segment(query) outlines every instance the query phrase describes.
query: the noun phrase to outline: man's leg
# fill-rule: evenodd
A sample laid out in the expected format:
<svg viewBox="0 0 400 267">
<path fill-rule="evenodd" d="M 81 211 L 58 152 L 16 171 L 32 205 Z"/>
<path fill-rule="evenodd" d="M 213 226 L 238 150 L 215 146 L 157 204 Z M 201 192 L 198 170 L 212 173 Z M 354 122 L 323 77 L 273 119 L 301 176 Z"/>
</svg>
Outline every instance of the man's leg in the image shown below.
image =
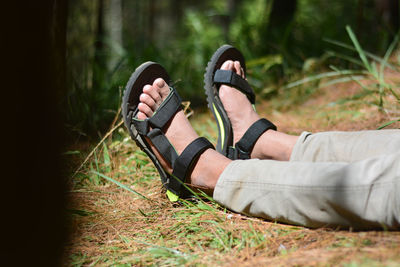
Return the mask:
<svg viewBox="0 0 400 267">
<path fill-rule="evenodd" d="M 320 162 L 324 161 L 331 162 L 352 162 L 361 160 L 376 156 L 394 153 L 400 151 L 400 130 L 372 130 L 370 131 L 346 132 L 324 132 L 312 134 L 306 132 L 302 133 L 294 147 L 290 159 L 292 161 L 297 161 Z"/>
<path fill-rule="evenodd" d="M 391 229 L 400 228 L 400 152 L 351 163 L 337 162 L 287 162 L 268 160 L 242 160 L 234 161 L 228 165 L 218 180 L 213 196 L 215 200 L 230 209 L 237 212 L 286 223 L 295 224 L 311 227 L 338 226 L 365 229 L 385 227 Z"/>
<path fill-rule="evenodd" d="M 351 162 L 379 155 L 394 153 L 400 150 L 400 130 L 361 131 L 359 132 L 328 132 L 313 134 L 304 132 L 300 137 L 289 135 L 276 131 L 269 130 L 260 136 L 255 145 L 251 154 L 251 158 L 266 159 L 271 159 L 283 161 L 314 161 Z M 252 124 L 260 118 L 254 110 L 246 96 L 238 90 L 229 86 L 222 85 L 219 91 L 219 95 L 232 125 L 234 137 L 234 144 L 238 141 Z M 234 71 L 245 79 L 244 74 L 239 62 L 226 61 L 221 67 L 221 69 Z"/>
</svg>

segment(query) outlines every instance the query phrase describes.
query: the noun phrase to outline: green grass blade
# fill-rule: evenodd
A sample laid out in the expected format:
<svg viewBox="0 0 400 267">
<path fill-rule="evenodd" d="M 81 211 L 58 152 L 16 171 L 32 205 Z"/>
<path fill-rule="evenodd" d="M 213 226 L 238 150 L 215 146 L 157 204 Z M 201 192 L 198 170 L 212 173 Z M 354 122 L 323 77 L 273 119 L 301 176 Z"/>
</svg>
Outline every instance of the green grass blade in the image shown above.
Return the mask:
<svg viewBox="0 0 400 267">
<path fill-rule="evenodd" d="M 344 104 L 348 102 L 353 101 L 359 100 L 363 98 L 368 95 L 370 95 L 374 93 L 373 91 L 369 91 L 365 90 L 361 92 L 350 97 L 344 98 L 342 98 L 334 102 L 336 104 Z"/>
<path fill-rule="evenodd" d="M 399 41 L 400 35 L 400 34 L 397 34 L 387 50 L 384 56 L 383 61 L 384 62 L 383 66 L 384 68 L 387 64 L 386 63 L 387 63 L 389 58 L 392 54 L 395 48 Z"/>
<path fill-rule="evenodd" d="M 393 95 L 399 103 L 400 105 L 400 96 L 398 95 L 397 94 L 389 85 L 389 90 Z"/>
<path fill-rule="evenodd" d="M 371 92 L 371 90 L 367 87 L 364 85 L 359 81 L 361 79 L 358 79 L 354 78 L 358 76 L 356 76 L 350 75 L 350 79 L 358 84 L 364 91 Z M 329 67 L 339 73 L 342 73 L 343 71 L 332 65 L 329 66 Z"/>
<path fill-rule="evenodd" d="M 377 63 L 373 62 L 371 64 L 371 68 L 372 74 L 378 81 L 379 79 L 379 75 L 376 64 Z"/>
<path fill-rule="evenodd" d="M 67 212 L 73 215 L 85 216 L 89 216 L 95 214 L 95 212 L 88 211 L 83 209 L 67 209 Z"/>
<path fill-rule="evenodd" d="M 100 184 L 100 179 L 98 175 L 94 173 L 95 171 L 93 167 L 93 165 L 91 161 L 90 163 L 90 171 L 93 173 L 93 177 L 91 177 L 92 175 L 89 176 L 89 180 L 96 185 L 96 186 Z"/>
<path fill-rule="evenodd" d="M 333 57 L 338 58 L 345 60 L 354 64 L 362 67 L 364 66 L 362 62 L 356 58 L 345 55 L 334 51 L 327 51 L 327 53 L 328 55 Z"/>
<path fill-rule="evenodd" d="M 358 75 L 362 74 L 366 74 L 366 72 L 364 71 L 357 71 L 347 70 L 343 70 L 338 73 L 338 71 L 327 72 L 315 75 L 309 76 L 303 79 L 290 83 L 283 87 L 284 89 L 288 89 L 307 83 L 325 78 L 334 77 L 344 75 L 349 75 L 358 74 Z"/>
<path fill-rule="evenodd" d="M 321 86 L 318 87 L 322 88 L 325 87 L 339 83 L 345 83 L 358 80 L 361 80 L 365 78 L 364 76 L 346 76 L 348 77 L 339 78 L 331 80 L 325 83 L 319 85 Z"/>
<path fill-rule="evenodd" d="M 94 157 L 94 161 L 96 169 L 97 173 L 98 172 L 100 171 L 98 161 L 96 150 L 94 150 L 94 155 L 93 153 Z M 100 180 L 98 175 L 97 175 L 95 180 L 97 185 L 99 184 L 99 180 Z"/>
<path fill-rule="evenodd" d="M 350 26 L 347 25 L 346 28 L 347 33 L 348 31 L 349 36 L 353 43 L 360 57 L 360 58 L 364 64 L 365 68 L 370 72 L 372 72 L 372 69 L 370 64 L 366 56 L 357 39 Z"/>
<path fill-rule="evenodd" d="M 399 119 L 390 121 L 385 123 L 377 128 L 379 130 L 384 128 L 396 122 L 399 122 L 400 121 L 400 117 Z"/>
<path fill-rule="evenodd" d="M 147 242 L 139 240 L 137 240 L 133 239 L 134 242 L 146 245 L 152 247 L 150 248 L 160 249 L 164 250 L 173 254 L 174 255 L 182 257 L 187 258 L 189 255 L 180 251 L 175 249 L 162 246 L 151 244 Z"/>
<path fill-rule="evenodd" d="M 101 173 L 94 171 L 92 171 L 92 172 L 105 179 L 113 183 L 114 183 L 120 187 L 124 189 L 141 197 L 147 200 L 151 200 L 145 196 L 138 192 L 119 182 Z"/>
<path fill-rule="evenodd" d="M 103 156 L 104 164 L 106 168 L 106 171 L 109 172 L 111 171 L 111 158 L 106 144 L 103 141 Z"/>
<path fill-rule="evenodd" d="M 399 34 L 397 34 L 387 50 L 383 58 L 383 64 L 382 62 L 380 66 L 379 77 L 379 81 L 382 82 L 384 81 L 384 71 L 388 60 L 394 50 L 396 46 L 399 41 Z"/>
<path fill-rule="evenodd" d="M 94 151 L 94 160 L 96 168 L 96 171 L 99 172 L 99 167 L 97 155 L 96 151 Z"/>
<path fill-rule="evenodd" d="M 364 50 L 364 52 L 367 57 L 372 59 L 380 63 L 380 64 L 384 64 L 387 67 L 393 70 L 397 71 L 398 69 L 398 67 L 394 66 L 394 65 L 387 62 L 384 62 L 383 59 L 369 52 Z M 325 39 L 323 40 L 327 42 L 353 51 L 358 51 L 352 46 L 347 44 L 334 40 L 329 39 Z"/>
</svg>

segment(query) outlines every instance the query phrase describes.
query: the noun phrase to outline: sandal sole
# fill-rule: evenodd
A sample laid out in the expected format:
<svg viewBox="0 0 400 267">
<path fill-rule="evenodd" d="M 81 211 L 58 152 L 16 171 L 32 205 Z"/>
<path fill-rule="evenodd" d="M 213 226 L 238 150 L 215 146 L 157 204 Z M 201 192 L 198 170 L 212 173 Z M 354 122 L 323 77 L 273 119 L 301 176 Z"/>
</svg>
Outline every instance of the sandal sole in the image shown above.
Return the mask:
<svg viewBox="0 0 400 267">
<path fill-rule="evenodd" d="M 239 61 L 246 75 L 246 67 L 244 58 L 240 51 L 229 45 L 224 45 L 219 48 L 215 52 L 208 63 L 206 69 L 204 76 L 204 87 L 207 98 L 208 106 L 215 118 L 218 128 L 218 136 L 216 150 L 224 156 L 228 156 L 228 148 L 233 145 L 233 133 L 231 123 L 219 97 L 217 86 L 214 85 L 213 80 L 215 71 L 221 67 L 224 62 L 228 60 Z"/>
<path fill-rule="evenodd" d="M 146 139 L 137 133 L 136 129 L 130 121 L 135 114 L 133 114 L 140 102 L 139 98 L 142 93 L 143 87 L 148 84 L 153 84 L 154 80 L 158 78 L 163 78 L 170 85 L 170 78 L 166 70 L 159 64 L 150 61 L 142 64 L 134 71 L 129 80 L 124 91 L 122 101 L 122 114 L 124 121 L 124 123 L 132 139 L 148 156 L 154 164 L 160 175 L 161 181 L 163 185 L 167 190 L 167 194 L 171 201 L 177 201 L 178 196 L 168 190 L 166 186 L 170 179 L 174 179 L 164 169 Z"/>
</svg>

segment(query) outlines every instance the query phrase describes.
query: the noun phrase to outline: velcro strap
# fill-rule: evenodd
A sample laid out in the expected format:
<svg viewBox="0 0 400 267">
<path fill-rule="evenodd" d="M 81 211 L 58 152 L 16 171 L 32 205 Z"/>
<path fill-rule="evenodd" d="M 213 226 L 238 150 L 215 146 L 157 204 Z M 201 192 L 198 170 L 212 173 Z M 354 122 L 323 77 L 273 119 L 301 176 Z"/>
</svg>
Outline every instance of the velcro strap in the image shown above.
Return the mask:
<svg viewBox="0 0 400 267">
<path fill-rule="evenodd" d="M 166 137 L 162 132 L 161 130 L 156 128 L 156 129 L 151 130 L 147 135 L 148 138 L 150 138 L 151 142 L 156 148 L 165 160 L 166 160 L 172 167 L 178 157 L 177 153 Z"/>
<path fill-rule="evenodd" d="M 166 99 L 164 100 L 160 106 L 149 120 L 150 125 L 154 128 L 158 128 L 162 129 L 171 119 L 176 112 L 181 108 L 181 99 L 179 95 L 175 89 L 171 87 L 170 88 L 170 92 Z"/>
<path fill-rule="evenodd" d="M 255 103 L 255 97 L 253 89 L 250 86 L 246 80 L 241 77 L 241 76 L 230 70 L 222 70 L 220 69 L 215 72 L 213 81 L 217 84 L 223 84 L 232 86 L 239 90 L 246 95 L 250 102 L 253 104 Z"/>
<path fill-rule="evenodd" d="M 147 135 L 147 134 L 149 130 L 149 119 L 141 120 L 135 119 L 137 118 L 132 118 L 132 123 L 134 126 L 137 132 L 142 135 Z"/>
<path fill-rule="evenodd" d="M 271 122 L 266 119 L 259 119 L 259 120 L 252 124 L 239 141 L 235 144 L 235 148 L 237 151 L 237 157 L 240 159 L 249 159 L 250 157 L 251 152 L 256 142 L 261 135 L 266 131 L 271 129 L 272 130 L 277 130 L 277 127 Z"/>
<path fill-rule="evenodd" d="M 171 179 L 169 185 L 175 192 L 179 192 L 182 185 L 190 174 L 192 170 L 193 166 L 201 154 L 206 150 L 210 148 L 214 149 L 213 145 L 204 137 L 199 137 L 190 143 L 178 157 L 173 165 L 173 171 L 172 175 L 179 179 L 180 182 L 175 179 Z"/>
<path fill-rule="evenodd" d="M 237 155 L 237 151 L 234 147 L 230 146 L 229 146 L 227 150 L 227 156 L 228 158 L 233 160 L 238 158 Z"/>
</svg>

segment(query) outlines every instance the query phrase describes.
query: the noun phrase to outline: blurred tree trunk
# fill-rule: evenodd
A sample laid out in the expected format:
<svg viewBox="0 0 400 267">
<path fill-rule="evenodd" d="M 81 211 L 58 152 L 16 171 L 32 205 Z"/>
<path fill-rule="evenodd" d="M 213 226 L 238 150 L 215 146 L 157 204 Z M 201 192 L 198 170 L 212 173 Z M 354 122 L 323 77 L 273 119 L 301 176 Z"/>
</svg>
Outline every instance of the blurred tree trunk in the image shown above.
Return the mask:
<svg viewBox="0 0 400 267">
<path fill-rule="evenodd" d="M 104 0 L 99 0 L 98 3 L 96 15 L 97 21 L 95 36 L 94 49 L 94 56 L 92 68 L 93 72 L 92 81 L 92 86 L 89 90 L 88 95 L 89 96 L 87 106 L 89 113 L 94 115 L 88 117 L 87 124 L 93 127 L 96 125 L 96 118 L 100 113 L 98 109 L 100 100 L 100 93 L 105 85 L 107 66 L 106 56 L 105 51 L 105 45 L 104 40 L 105 40 L 104 17 Z"/>
<path fill-rule="evenodd" d="M 51 54 L 52 64 L 54 67 L 52 71 L 55 78 L 55 82 L 54 87 L 57 88 L 57 100 L 60 102 L 66 93 L 66 45 L 67 29 L 68 5 L 66 0 L 54 0 L 52 7 L 52 12 L 50 28 L 51 40 L 50 38 L 52 50 L 50 50 Z"/>
<path fill-rule="evenodd" d="M 365 1 L 363 0 L 358 0 L 357 3 L 357 14 L 356 19 L 357 17 L 356 24 L 356 32 L 357 36 L 361 37 L 362 36 L 362 32 L 364 17 L 364 11 Z"/>
<path fill-rule="evenodd" d="M 99 29 L 98 21 L 103 19 L 98 17 L 101 1 L 85 0 L 68 0 L 69 5 L 67 29 L 67 83 L 68 93 L 65 106 L 67 119 L 69 126 L 73 131 L 69 131 L 69 138 L 78 138 L 92 131 L 91 126 L 95 116 L 99 116 L 95 107 L 96 102 L 93 98 L 97 96 L 93 86 L 98 86 L 99 70 L 94 68 L 99 64 L 95 61 L 99 61 L 102 41 L 99 37 Z M 95 60 L 95 51 L 97 58 Z"/>
<path fill-rule="evenodd" d="M 148 0 L 148 12 L 146 12 L 145 16 L 147 16 L 148 20 L 148 31 L 147 29 L 148 37 L 147 35 L 149 43 L 153 43 L 155 38 L 154 33 L 155 29 L 155 18 L 162 15 L 162 13 L 156 13 L 156 9 L 155 0 Z"/>
<path fill-rule="evenodd" d="M 94 52 L 93 72 L 92 89 L 97 90 L 103 84 L 104 78 L 104 72 L 106 68 L 106 62 L 104 50 L 104 32 L 105 34 L 104 27 L 104 0 L 99 0 L 99 4 L 97 8 L 97 23 L 96 36 L 94 46 L 95 51 Z"/>
<path fill-rule="evenodd" d="M 171 3 L 171 7 L 174 7 L 170 9 L 171 16 L 175 21 L 176 25 L 180 25 L 182 21 L 183 15 L 183 3 L 182 5 L 183 0 L 172 0 Z"/>
<path fill-rule="evenodd" d="M 107 36 L 109 36 L 108 40 L 109 54 L 107 65 L 108 65 L 108 71 L 112 71 L 115 69 L 121 58 L 121 50 L 123 46 L 122 41 L 122 0 L 107 0 L 107 10 L 105 18 L 106 22 Z"/>
<path fill-rule="evenodd" d="M 235 17 L 237 10 L 238 6 L 241 4 L 242 0 L 226 0 L 227 11 L 227 15 L 223 21 L 222 24 L 224 35 L 224 37 L 227 43 L 230 43 L 230 28 L 231 24 Z"/>
<path fill-rule="evenodd" d="M 176 38 L 178 37 L 182 27 L 182 23 L 184 16 L 184 7 L 188 4 L 188 0 L 170 0 L 169 1 L 165 1 L 161 4 L 159 4 L 156 11 L 158 15 L 159 13 L 158 19 L 155 24 L 158 39 L 156 42 L 158 48 L 162 48 L 169 44 L 173 43 Z M 160 0 L 157 2 L 161 2 Z"/>
<path fill-rule="evenodd" d="M 279 49 L 284 55 L 287 48 L 288 39 L 290 35 L 291 28 L 297 7 L 297 0 L 274 0 L 272 6 L 267 26 L 265 31 L 262 36 L 265 44 L 271 43 L 271 41 L 275 42 L 276 47 L 274 47 L 274 50 Z M 262 52 L 263 54 L 270 52 L 271 49 L 266 46 Z M 267 0 L 265 1 L 271 1 Z"/>
<path fill-rule="evenodd" d="M 383 25 L 390 33 L 393 36 L 399 31 L 400 27 L 400 20 L 399 13 L 400 11 L 399 0 L 375 0 L 376 8 L 379 15 L 381 19 L 381 22 Z"/>
<path fill-rule="evenodd" d="M 134 54 L 140 55 L 143 54 L 143 50 L 149 45 L 153 37 L 152 26 L 153 21 L 155 16 L 148 14 L 151 10 L 152 2 L 139 0 L 134 1 L 130 0 L 122 0 L 122 30 L 123 28 L 122 37 L 123 43 L 125 48 L 132 49 L 134 46 L 135 52 Z"/>
<path fill-rule="evenodd" d="M 182 24 L 182 20 L 184 16 L 184 8 L 192 4 L 192 1 L 184 0 L 154 0 L 140 1 L 122 0 L 122 27 L 123 29 L 122 36 L 124 47 L 131 49 L 134 47 L 136 54 L 143 54 L 143 50 L 154 46 L 161 48 L 174 41 L 180 32 L 180 28 Z"/>
</svg>

